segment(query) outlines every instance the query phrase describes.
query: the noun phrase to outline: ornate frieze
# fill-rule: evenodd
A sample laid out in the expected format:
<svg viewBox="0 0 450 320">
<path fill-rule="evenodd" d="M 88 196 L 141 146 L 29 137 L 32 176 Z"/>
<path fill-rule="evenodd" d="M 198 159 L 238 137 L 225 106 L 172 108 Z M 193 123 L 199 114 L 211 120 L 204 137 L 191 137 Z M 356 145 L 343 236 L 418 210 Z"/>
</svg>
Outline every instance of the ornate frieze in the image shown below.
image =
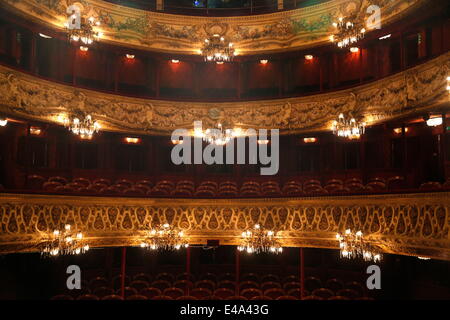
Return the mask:
<svg viewBox="0 0 450 320">
<path fill-rule="evenodd" d="M 450 192 L 437 193 L 328 197 L 311 198 L 207 200 L 195 199 L 147 199 L 5 194 L 0 194 L 0 252 L 34 251 L 42 235 L 66 223 L 83 232 L 91 247 L 138 245 L 140 233 L 159 223 L 168 223 L 183 230 L 192 244 L 205 244 L 208 239 L 219 239 L 222 245 L 238 245 L 242 231 L 251 228 L 257 223 L 263 226 L 280 232 L 283 246 L 297 246 L 331 248 L 338 248 L 336 234 L 348 228 L 362 230 L 369 241 L 381 247 L 384 252 L 408 255 L 428 256 L 439 259 L 450 260 Z"/>
<path fill-rule="evenodd" d="M 243 127 L 260 128 L 277 128 L 288 132 L 327 129 L 339 113 L 361 115 L 368 125 L 401 116 L 442 103 L 448 103 L 448 94 L 446 90 L 446 79 L 450 71 L 450 52 L 433 60 L 404 72 L 356 88 L 305 97 L 262 101 L 225 103 L 175 102 L 132 98 L 79 89 L 43 80 L 0 66 L 0 111 L 15 116 L 57 122 L 69 113 L 80 111 L 90 114 L 102 123 L 102 130 L 115 130 L 140 133 L 168 133 L 177 128 L 192 128 L 194 120 L 202 120 L 204 125 L 213 126 L 219 118 Z"/>
<path fill-rule="evenodd" d="M 189 53 L 194 53 L 201 48 L 201 42 L 206 38 L 211 25 L 219 25 L 224 27 L 221 34 L 234 43 L 240 54 L 256 53 L 266 51 L 283 50 L 311 46 L 326 42 L 332 30 L 332 22 L 340 16 L 345 16 L 351 12 L 357 12 L 362 19 L 368 16 L 367 9 L 370 5 L 375 4 L 381 8 L 382 16 L 382 23 L 386 24 L 406 14 L 422 3 L 430 0 L 400 0 L 396 1 L 382 0 L 334 0 L 294 10 L 261 15 L 236 17 L 220 17 L 220 18 L 173 15 L 156 12 L 150 12 L 116 5 L 98 0 L 3 0 L 7 7 L 36 20 L 62 30 L 65 19 L 67 7 L 74 3 L 78 3 L 85 15 L 92 16 L 102 22 L 103 40 L 111 42 L 142 47 L 154 50 Z"/>
</svg>

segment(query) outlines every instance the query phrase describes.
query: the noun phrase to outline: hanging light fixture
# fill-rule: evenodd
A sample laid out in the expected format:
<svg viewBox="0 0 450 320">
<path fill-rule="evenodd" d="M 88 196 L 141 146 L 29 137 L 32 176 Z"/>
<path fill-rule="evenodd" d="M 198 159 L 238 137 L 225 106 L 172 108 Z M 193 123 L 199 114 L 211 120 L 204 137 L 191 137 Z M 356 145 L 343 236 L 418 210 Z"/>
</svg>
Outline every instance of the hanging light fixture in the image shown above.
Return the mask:
<svg viewBox="0 0 450 320">
<path fill-rule="evenodd" d="M 178 250 L 183 247 L 187 248 L 189 245 L 184 235 L 183 231 L 173 228 L 167 223 L 157 226 L 148 232 L 148 233 L 142 241 L 140 245 L 142 248 L 146 248 L 152 250 Z"/>
<path fill-rule="evenodd" d="M 233 129 L 224 129 L 221 123 L 217 123 L 217 128 L 210 129 L 206 129 L 203 135 L 203 140 L 211 144 L 217 145 L 218 146 L 222 146 L 226 144 L 232 139 L 233 139 L 235 135 Z"/>
<path fill-rule="evenodd" d="M 364 239 L 362 231 L 352 232 L 351 229 L 347 229 L 344 234 L 337 233 L 336 237 L 339 242 L 340 250 L 340 254 L 341 258 L 353 259 L 355 258 L 362 257 L 364 261 L 368 261 L 379 262 L 382 258 L 382 254 L 378 252 L 379 250 Z"/>
<path fill-rule="evenodd" d="M 66 224 L 63 230 L 54 230 L 52 234 L 46 237 L 46 239 L 40 244 L 41 248 L 41 254 L 48 256 L 68 255 L 72 255 L 83 254 L 89 250 L 89 246 L 84 239 L 82 232 L 77 232 L 73 230 L 70 224 Z"/>
<path fill-rule="evenodd" d="M 94 121 L 90 115 L 85 115 L 87 116 L 81 115 L 83 116 L 77 117 L 77 116 L 69 118 L 64 119 L 64 124 L 70 131 L 84 139 L 91 139 L 94 133 L 98 133 L 100 126 L 97 121 Z"/>
<path fill-rule="evenodd" d="M 243 232 L 241 238 L 241 245 L 236 248 L 240 251 L 244 251 L 251 254 L 256 252 L 256 254 L 261 252 L 278 254 L 282 253 L 283 249 L 280 243 L 277 238 L 277 234 L 272 230 L 266 230 L 262 228 L 259 224 L 256 224 L 252 230 L 248 230 Z"/>
<path fill-rule="evenodd" d="M 203 54 L 205 61 L 222 62 L 228 62 L 233 60 L 235 54 L 235 50 L 232 43 L 228 41 L 222 36 L 218 34 L 214 34 L 214 35 L 204 40 L 203 46 L 200 52 Z"/>
<path fill-rule="evenodd" d="M 85 45 L 89 45 L 96 41 L 101 37 L 102 33 L 94 30 L 94 26 L 95 27 L 100 25 L 100 21 L 96 21 L 94 17 L 88 17 L 90 18 L 82 17 L 80 19 L 80 28 L 68 28 L 69 24 L 67 22 L 66 27 L 68 34 L 69 41 L 72 42 L 80 43 Z M 71 19 L 75 19 L 74 14 L 68 18 Z"/>
<path fill-rule="evenodd" d="M 6 117 L 4 117 L 0 116 L 0 127 L 3 127 L 7 125 L 8 121 Z"/>
<path fill-rule="evenodd" d="M 363 135 L 365 131 L 366 124 L 364 122 L 360 122 L 353 118 L 349 120 L 345 118 L 345 116 L 341 113 L 336 121 L 333 122 L 332 129 L 333 133 L 338 136 L 350 139 L 359 139 L 361 135 Z"/>
<path fill-rule="evenodd" d="M 334 28 L 335 26 L 336 32 L 330 37 L 330 41 L 335 43 L 339 48 L 344 48 L 359 41 L 360 39 L 364 38 L 366 31 L 362 23 L 357 20 L 355 16 L 353 16 L 346 19 L 340 17 L 338 21 L 333 23 Z"/>
</svg>

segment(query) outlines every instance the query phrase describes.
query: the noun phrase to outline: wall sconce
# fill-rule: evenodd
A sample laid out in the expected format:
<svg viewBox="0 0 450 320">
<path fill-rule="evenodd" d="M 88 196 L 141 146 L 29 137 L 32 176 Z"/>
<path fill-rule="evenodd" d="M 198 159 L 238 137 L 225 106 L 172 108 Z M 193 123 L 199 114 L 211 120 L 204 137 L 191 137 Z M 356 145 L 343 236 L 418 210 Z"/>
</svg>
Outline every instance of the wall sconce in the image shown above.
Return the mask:
<svg viewBox="0 0 450 320">
<path fill-rule="evenodd" d="M 395 128 L 394 131 L 396 134 L 401 134 L 402 132 L 402 128 Z M 406 134 L 409 130 L 409 128 L 407 127 L 405 127 L 405 132 Z"/>
<path fill-rule="evenodd" d="M 435 127 L 441 125 L 442 125 L 443 121 L 442 117 L 434 117 L 436 118 L 431 118 L 426 121 L 427 125 L 431 127 Z"/>
<path fill-rule="evenodd" d="M 313 58 L 313 55 L 305 55 L 305 59 L 308 60 L 313 60 L 314 56 Z"/>
<path fill-rule="evenodd" d="M 134 59 L 135 57 L 135 55 L 133 54 L 126 54 L 126 58 L 129 59 Z"/>
<path fill-rule="evenodd" d="M 8 121 L 6 118 L 1 118 L 0 116 L 0 126 L 3 127 L 7 125 Z"/>
<path fill-rule="evenodd" d="M 140 143 L 141 139 L 140 141 L 140 138 L 132 137 L 126 137 L 125 140 L 126 143 L 131 144 L 136 144 Z"/>
<path fill-rule="evenodd" d="M 29 130 L 29 133 L 32 135 L 40 135 L 42 131 L 41 128 L 33 126 L 31 126 Z"/>
<path fill-rule="evenodd" d="M 258 138 L 257 143 L 260 145 L 265 145 L 269 144 L 269 140 L 265 139 L 267 140 L 259 140 Z"/>
<path fill-rule="evenodd" d="M 46 39 L 50 39 L 53 37 L 43 34 L 44 33 L 39 33 L 39 36 Z"/>
<path fill-rule="evenodd" d="M 263 59 L 259 61 L 261 62 L 260 63 L 264 65 L 268 63 L 268 60 L 267 59 Z"/>
<path fill-rule="evenodd" d="M 218 61 L 217 60 L 216 64 L 220 65 L 225 63 L 222 61 Z"/>
<path fill-rule="evenodd" d="M 304 143 L 313 143 L 317 142 L 317 138 L 313 137 L 306 137 L 308 138 L 303 138 Z"/>
<path fill-rule="evenodd" d="M 178 64 L 180 61 L 176 59 L 172 59 L 171 62 L 175 64 Z"/>
<path fill-rule="evenodd" d="M 172 144 L 176 145 L 183 144 L 183 140 L 171 140 Z"/>
<path fill-rule="evenodd" d="M 80 46 L 79 49 L 84 52 L 88 51 L 88 47 L 82 46 Z"/>
<path fill-rule="evenodd" d="M 350 50 L 350 52 L 355 53 L 359 52 L 359 48 L 357 47 L 351 47 Z"/>
</svg>

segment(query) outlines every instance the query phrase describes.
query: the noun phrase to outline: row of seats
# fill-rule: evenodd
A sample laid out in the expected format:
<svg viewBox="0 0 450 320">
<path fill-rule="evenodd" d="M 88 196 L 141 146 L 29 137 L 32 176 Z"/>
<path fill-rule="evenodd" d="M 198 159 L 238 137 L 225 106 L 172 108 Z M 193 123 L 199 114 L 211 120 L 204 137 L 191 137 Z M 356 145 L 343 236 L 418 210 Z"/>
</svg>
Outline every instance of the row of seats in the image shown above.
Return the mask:
<svg viewBox="0 0 450 320">
<path fill-rule="evenodd" d="M 254 273 L 244 274 L 238 283 L 233 274 L 226 273 L 218 276 L 210 273 L 200 276 L 196 282 L 195 277 L 190 274 L 183 273 L 176 276 L 168 273 L 160 273 L 154 277 L 140 273 L 131 278 L 126 276 L 124 280 L 125 287 L 123 297 L 127 299 L 139 295 L 151 300 L 160 297 L 168 297 L 172 299 L 178 299 L 189 296 L 198 299 L 227 299 L 238 296 L 249 300 L 254 298 L 275 299 L 282 297 L 292 297 L 298 300 L 301 296 L 301 285 L 297 276 L 292 275 L 281 279 L 277 275 L 269 274 L 260 277 Z M 324 283 L 316 277 L 307 277 L 304 282 L 303 297 L 310 296 L 322 299 L 329 299 L 337 296 L 347 299 L 358 299 L 366 296 L 366 291 L 360 283 L 354 281 L 345 283 L 337 279 L 330 279 Z M 78 297 L 88 295 L 94 296 L 100 299 L 113 296 L 122 296 L 121 287 L 122 279 L 120 275 L 115 277 L 110 281 L 103 277 L 97 277 L 88 282 L 82 283 L 82 289 L 74 292 Z"/>
<path fill-rule="evenodd" d="M 297 180 L 286 181 L 281 187 L 278 181 L 267 181 L 263 182 L 251 181 L 244 182 L 240 185 L 234 181 L 203 181 L 196 185 L 192 180 L 183 180 L 176 182 L 168 180 L 161 180 L 155 184 L 148 180 L 142 180 L 134 182 L 126 179 L 119 179 L 113 183 L 109 180 L 101 178 L 91 181 L 85 178 L 75 178 L 70 181 L 63 177 L 51 177 L 46 180 L 42 176 L 30 175 L 27 181 L 28 188 L 35 190 L 43 190 L 47 192 L 53 192 L 75 194 L 106 195 L 138 196 L 187 197 L 266 197 L 289 196 L 316 195 L 338 194 L 366 192 L 383 192 L 389 190 L 397 190 L 405 187 L 405 181 L 403 177 L 397 176 L 386 179 L 377 177 L 369 179 L 365 185 L 360 178 L 351 178 L 346 180 L 334 179 L 329 180 L 323 185 L 319 180 L 311 179 L 301 182 Z M 450 188 L 450 180 L 442 185 L 437 182 L 424 183 L 420 188 L 424 190 L 434 190 L 444 188 Z"/>
<path fill-rule="evenodd" d="M 323 298 L 319 296 L 311 295 L 306 296 L 302 298 L 286 295 L 288 296 L 281 296 L 275 299 L 265 296 L 254 296 L 249 299 L 244 296 L 235 296 L 235 295 L 222 299 L 216 296 L 212 296 L 207 299 L 199 299 L 194 296 L 183 295 L 175 299 L 173 297 L 162 295 L 151 298 L 148 298 L 147 296 L 140 294 L 129 296 L 124 299 L 119 295 L 109 295 L 101 298 L 95 295 L 89 294 L 85 294 L 75 298 L 78 300 L 251 300 L 255 301 L 260 300 L 375 300 L 370 297 L 351 298 L 344 296 L 340 296 L 336 295 L 328 298 Z M 59 295 L 52 297 L 52 300 L 74 300 L 74 298 L 68 295 Z"/>
</svg>

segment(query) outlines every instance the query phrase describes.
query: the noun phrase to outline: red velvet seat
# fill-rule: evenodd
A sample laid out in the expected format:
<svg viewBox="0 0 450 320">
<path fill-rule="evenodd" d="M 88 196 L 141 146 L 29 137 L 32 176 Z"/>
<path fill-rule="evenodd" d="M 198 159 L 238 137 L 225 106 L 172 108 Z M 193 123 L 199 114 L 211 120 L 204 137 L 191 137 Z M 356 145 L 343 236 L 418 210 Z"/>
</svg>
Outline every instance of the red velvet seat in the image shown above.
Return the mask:
<svg viewBox="0 0 450 320">
<path fill-rule="evenodd" d="M 145 282 L 150 283 L 152 279 L 153 278 L 149 275 L 145 273 L 139 273 L 132 277 L 133 281 L 147 281 Z"/>
<path fill-rule="evenodd" d="M 134 288 L 130 287 L 125 287 L 124 290 L 124 297 L 126 298 L 133 295 L 135 295 L 139 292 Z M 116 294 L 119 295 L 121 295 L 121 290 L 120 288 L 116 290 Z"/>
<path fill-rule="evenodd" d="M 199 300 L 195 297 L 191 296 L 181 296 L 176 299 L 177 300 Z"/>
<path fill-rule="evenodd" d="M 276 299 L 277 300 L 299 300 L 299 298 L 291 296 L 283 295 L 285 296 L 281 296 Z"/>
<path fill-rule="evenodd" d="M 250 299 L 254 297 L 260 296 L 262 295 L 262 291 L 258 289 L 251 288 L 247 288 L 249 289 L 242 290 L 240 294 L 242 296 L 248 299 Z"/>
<path fill-rule="evenodd" d="M 63 185 L 59 182 L 54 182 L 56 181 L 50 182 L 48 181 L 43 184 L 43 190 L 49 192 L 55 192 L 57 187 L 59 187 Z"/>
<path fill-rule="evenodd" d="M 256 301 L 261 301 L 274 300 L 270 297 L 266 296 L 257 296 L 253 297 L 249 300 Z"/>
<path fill-rule="evenodd" d="M 214 296 L 216 296 L 222 299 L 226 299 L 227 298 L 235 295 L 235 291 L 227 288 L 219 288 L 214 291 Z"/>
<path fill-rule="evenodd" d="M 325 288 L 320 288 L 312 291 L 312 295 L 320 297 L 324 299 L 327 299 L 335 295 L 333 291 L 329 289 Z"/>
<path fill-rule="evenodd" d="M 123 298 L 121 296 L 112 294 L 112 295 L 105 296 L 102 298 L 100 299 L 103 300 L 123 300 Z"/>
<path fill-rule="evenodd" d="M 280 278 L 276 275 L 272 274 L 264 274 L 266 275 L 262 275 L 261 280 L 262 283 L 267 282 L 280 282 Z"/>
<path fill-rule="evenodd" d="M 264 291 L 264 296 L 267 296 L 273 299 L 275 299 L 279 297 L 284 295 L 285 293 L 285 291 L 279 288 L 272 288 Z"/>
<path fill-rule="evenodd" d="M 190 295 L 195 297 L 198 299 L 205 299 L 211 296 L 212 296 L 212 294 L 211 290 L 206 289 L 202 288 L 195 288 L 190 291 Z"/>
<path fill-rule="evenodd" d="M 108 287 L 108 283 L 106 279 L 103 277 L 94 277 L 89 283 L 89 288 L 93 291 L 98 288 L 103 287 Z"/>
<path fill-rule="evenodd" d="M 167 288 L 163 291 L 163 295 L 168 296 L 174 299 L 176 299 L 184 295 L 184 291 L 182 289 L 174 287 L 170 287 L 172 288 Z"/>
<path fill-rule="evenodd" d="M 136 289 L 138 292 L 143 289 L 149 287 L 149 282 L 141 280 L 135 280 L 131 282 L 129 286 Z"/>
<path fill-rule="evenodd" d="M 259 284 L 257 282 L 253 281 L 244 281 L 240 283 L 239 287 L 240 291 L 250 288 L 259 288 Z"/>
<path fill-rule="evenodd" d="M 234 291 L 236 289 L 236 285 L 234 281 L 226 280 L 222 280 L 224 281 L 219 281 L 217 285 L 217 288 L 223 288 L 230 289 Z"/>
<path fill-rule="evenodd" d="M 62 185 L 67 184 L 67 182 L 68 182 L 66 178 L 59 176 L 53 176 L 48 179 L 48 182 L 56 182 L 61 184 Z"/>
<path fill-rule="evenodd" d="M 45 181 L 45 178 L 39 175 L 29 175 L 27 178 L 27 188 L 33 190 L 38 190 L 42 189 L 43 185 Z"/>
<path fill-rule="evenodd" d="M 157 280 L 151 283 L 151 287 L 157 288 L 161 290 L 162 291 L 166 289 L 167 288 L 171 287 L 171 283 L 169 281 L 163 280 Z"/>
<path fill-rule="evenodd" d="M 114 290 L 108 287 L 99 287 L 95 289 L 93 289 L 93 294 L 99 297 L 100 298 L 102 298 L 106 296 L 112 295 L 114 294 Z"/>
<path fill-rule="evenodd" d="M 162 293 L 160 289 L 152 287 L 148 287 L 150 288 L 145 288 L 141 290 L 140 290 L 139 294 L 145 296 L 149 299 L 152 299 L 157 296 L 160 296 Z"/>
<path fill-rule="evenodd" d="M 278 282 L 265 282 L 261 284 L 261 289 L 263 292 L 269 289 L 277 288 L 281 289 L 281 284 Z"/>
<path fill-rule="evenodd" d="M 195 287 L 198 288 L 204 288 L 210 290 L 210 291 L 214 291 L 215 289 L 215 283 L 213 281 L 209 280 L 200 280 L 195 283 Z"/>
<path fill-rule="evenodd" d="M 80 177 L 72 179 L 72 183 L 75 183 L 81 185 L 83 187 L 88 187 L 91 183 L 88 179 Z"/>
<path fill-rule="evenodd" d="M 100 299 L 96 296 L 91 294 L 82 294 L 84 295 L 80 295 L 76 300 L 98 300 Z"/>
<path fill-rule="evenodd" d="M 170 273 L 164 272 L 163 272 L 156 275 L 155 280 L 161 280 L 166 281 L 172 283 L 175 279 L 174 275 Z"/>
<path fill-rule="evenodd" d="M 149 299 L 145 296 L 137 294 L 133 295 L 126 297 L 126 300 L 147 300 Z"/>
</svg>

